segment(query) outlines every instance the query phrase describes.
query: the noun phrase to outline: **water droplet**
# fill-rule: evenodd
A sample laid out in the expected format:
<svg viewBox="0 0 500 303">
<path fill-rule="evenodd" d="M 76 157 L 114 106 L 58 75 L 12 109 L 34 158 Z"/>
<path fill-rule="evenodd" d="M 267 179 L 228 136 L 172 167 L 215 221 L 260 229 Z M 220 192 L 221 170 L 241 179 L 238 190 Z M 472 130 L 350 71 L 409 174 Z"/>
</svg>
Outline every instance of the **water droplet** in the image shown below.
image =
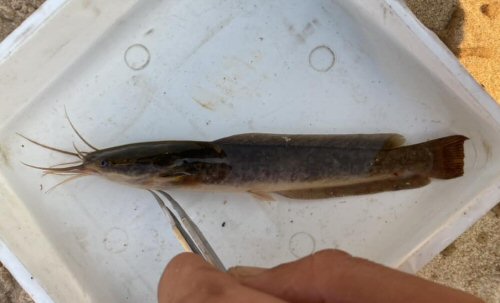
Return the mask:
<svg viewBox="0 0 500 303">
<path fill-rule="evenodd" d="M 315 70 L 319 72 L 326 72 L 332 68 L 335 63 L 335 54 L 328 46 L 322 45 L 316 47 L 310 52 L 309 57 L 309 63 L 311 67 Z"/>
<path fill-rule="evenodd" d="M 290 237 L 289 244 L 289 250 L 295 257 L 300 258 L 307 256 L 315 252 L 316 246 L 315 238 L 307 232 L 297 232 Z"/>
<path fill-rule="evenodd" d="M 129 46 L 125 52 L 124 57 L 125 62 L 131 69 L 136 70 L 140 70 L 144 68 L 149 64 L 150 60 L 150 54 L 148 49 L 144 45 L 140 44 L 135 44 L 130 46 Z"/>
<path fill-rule="evenodd" d="M 122 252 L 126 250 L 128 246 L 128 236 L 126 232 L 119 228 L 112 228 L 112 229 L 108 231 L 104 239 L 103 240 L 104 245 L 106 249 L 107 250 L 113 253 L 118 253 Z"/>
</svg>

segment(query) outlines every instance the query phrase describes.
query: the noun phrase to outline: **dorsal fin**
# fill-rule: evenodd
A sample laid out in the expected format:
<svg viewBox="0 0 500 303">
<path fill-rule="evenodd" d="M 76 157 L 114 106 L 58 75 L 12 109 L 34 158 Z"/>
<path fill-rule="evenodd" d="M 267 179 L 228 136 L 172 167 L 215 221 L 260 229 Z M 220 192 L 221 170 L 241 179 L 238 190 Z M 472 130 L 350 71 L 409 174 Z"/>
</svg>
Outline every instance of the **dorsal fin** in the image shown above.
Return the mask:
<svg viewBox="0 0 500 303">
<path fill-rule="evenodd" d="M 402 145 L 405 140 L 403 136 L 395 133 L 372 134 L 336 135 L 301 135 L 277 134 L 255 133 L 246 133 L 227 137 L 216 140 L 214 143 L 219 144 L 252 145 L 281 146 L 285 145 L 290 146 L 330 147 L 366 149 L 388 149 L 397 147 Z"/>
</svg>

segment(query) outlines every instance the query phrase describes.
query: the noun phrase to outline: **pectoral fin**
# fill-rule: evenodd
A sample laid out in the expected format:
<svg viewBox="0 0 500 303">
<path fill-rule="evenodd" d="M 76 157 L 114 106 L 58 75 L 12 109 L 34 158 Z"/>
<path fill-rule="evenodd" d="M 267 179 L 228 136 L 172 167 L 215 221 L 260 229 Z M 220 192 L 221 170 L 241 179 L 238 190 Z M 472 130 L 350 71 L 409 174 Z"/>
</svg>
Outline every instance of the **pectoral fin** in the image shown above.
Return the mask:
<svg viewBox="0 0 500 303">
<path fill-rule="evenodd" d="M 275 201 L 275 200 L 269 193 L 265 192 L 252 191 L 248 191 L 248 193 L 252 194 L 253 197 L 261 201 Z"/>
<path fill-rule="evenodd" d="M 418 175 L 405 178 L 392 178 L 361 183 L 346 185 L 331 187 L 314 188 L 297 190 L 281 191 L 275 193 L 286 197 L 292 199 L 310 200 L 315 199 L 322 199 L 345 196 L 369 194 L 387 191 L 391 191 L 415 188 L 424 186 L 430 183 L 430 179 L 425 176 L 420 176 Z"/>
</svg>

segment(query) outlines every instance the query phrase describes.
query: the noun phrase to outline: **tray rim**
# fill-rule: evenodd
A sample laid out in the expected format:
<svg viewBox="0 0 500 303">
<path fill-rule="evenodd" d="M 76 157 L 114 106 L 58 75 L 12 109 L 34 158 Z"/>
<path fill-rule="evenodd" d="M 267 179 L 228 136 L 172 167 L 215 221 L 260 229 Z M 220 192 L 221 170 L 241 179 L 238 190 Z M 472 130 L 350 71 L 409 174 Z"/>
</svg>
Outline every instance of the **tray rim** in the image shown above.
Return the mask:
<svg viewBox="0 0 500 303">
<path fill-rule="evenodd" d="M 461 64 L 458 60 L 442 42 L 416 18 L 403 1 L 399 0 L 381 0 L 402 20 L 420 41 L 435 57 L 439 59 L 447 70 L 470 95 L 476 102 L 475 106 L 479 106 L 489 114 L 492 122 L 498 127 L 500 123 L 500 108 L 497 104 L 484 90 Z M 423 266 L 491 209 L 497 202 L 491 202 L 500 199 L 500 191 L 495 185 L 484 189 L 481 197 L 466 204 L 461 211 L 444 223 L 442 227 L 429 236 L 427 240 L 408 254 L 405 259 L 395 267 L 408 272 L 415 272 Z M 7 37 L 0 44 L 0 64 L 9 59 L 11 55 L 24 46 L 31 37 L 37 34 L 38 30 L 56 14 L 68 3 L 73 0 L 48 0 Z M 20 284 L 33 298 L 37 302 L 53 302 L 37 281 L 31 277 L 27 269 L 0 238 L 0 260 Z M 467 213 L 467 217 L 462 216 L 463 211 Z"/>
</svg>

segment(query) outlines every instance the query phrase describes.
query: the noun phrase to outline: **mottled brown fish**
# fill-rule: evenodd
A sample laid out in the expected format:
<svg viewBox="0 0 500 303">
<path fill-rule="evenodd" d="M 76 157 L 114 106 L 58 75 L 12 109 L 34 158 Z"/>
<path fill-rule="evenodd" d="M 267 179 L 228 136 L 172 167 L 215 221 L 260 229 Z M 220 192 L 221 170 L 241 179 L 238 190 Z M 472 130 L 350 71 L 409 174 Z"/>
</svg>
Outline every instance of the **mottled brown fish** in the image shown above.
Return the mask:
<svg viewBox="0 0 500 303">
<path fill-rule="evenodd" d="M 248 192 L 262 199 L 272 199 L 270 194 L 274 193 L 293 199 L 317 199 L 340 196 L 364 194 L 421 187 L 429 183 L 431 178 L 448 179 L 462 176 L 464 172 L 464 142 L 468 138 L 460 135 L 449 136 L 414 145 L 402 146 L 405 138 L 398 134 L 320 135 L 289 135 L 252 133 L 232 136 L 210 142 L 198 141 L 167 141 L 136 143 L 87 152 L 69 152 L 44 145 L 29 139 L 32 143 L 81 158 L 79 163 L 73 166 L 42 168 L 48 173 L 83 175 L 99 175 L 112 180 L 147 189 L 166 189 L 174 187 L 212 191 L 239 191 Z"/>
</svg>

